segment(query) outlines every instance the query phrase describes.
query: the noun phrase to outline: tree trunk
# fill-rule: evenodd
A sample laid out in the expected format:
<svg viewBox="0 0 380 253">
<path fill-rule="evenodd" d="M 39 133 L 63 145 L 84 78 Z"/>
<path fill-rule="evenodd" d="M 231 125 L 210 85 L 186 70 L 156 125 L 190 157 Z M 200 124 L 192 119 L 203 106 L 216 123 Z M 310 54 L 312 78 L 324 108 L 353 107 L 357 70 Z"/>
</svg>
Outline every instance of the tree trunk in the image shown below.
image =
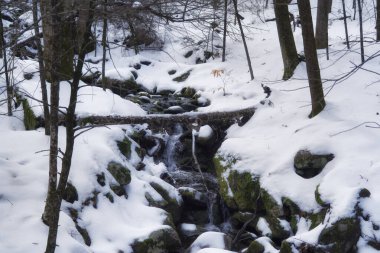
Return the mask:
<svg viewBox="0 0 380 253">
<path fill-rule="evenodd" d="M 33 22 L 35 35 L 37 36 L 36 39 L 38 58 L 39 69 L 40 75 L 41 90 L 42 94 L 43 107 L 45 124 L 45 135 L 50 135 L 50 121 L 49 104 L 48 100 L 46 84 L 45 71 L 43 60 L 43 54 L 41 42 L 40 38 L 38 36 L 39 32 L 38 15 L 38 11 L 37 0 L 33 0 Z"/>
<path fill-rule="evenodd" d="M 376 20 L 376 33 L 377 31 L 376 40 L 379 41 L 380 41 L 380 0 L 377 0 L 376 7 L 376 11 L 377 15 Z"/>
<path fill-rule="evenodd" d="M 223 47 L 222 58 L 222 62 L 225 62 L 226 60 L 226 43 L 227 31 L 227 27 L 228 9 L 228 0 L 224 0 L 224 10 L 223 31 Z"/>
<path fill-rule="evenodd" d="M 350 49 L 349 37 L 348 35 L 347 20 L 346 9 L 345 4 L 345 0 L 342 0 L 343 15 L 344 21 L 345 32 L 345 36 L 346 40 L 347 48 Z M 380 0 L 377 0 L 379 1 L 380 1 Z"/>
<path fill-rule="evenodd" d="M 327 0 L 318 0 L 317 18 L 316 25 L 316 36 L 315 34 L 316 48 L 319 49 L 324 49 L 328 47 L 328 23 L 329 5 L 329 1 Z"/>
<path fill-rule="evenodd" d="M 5 78 L 6 83 L 7 97 L 7 114 L 8 116 L 12 116 L 12 108 L 13 90 L 10 81 L 9 77 L 8 68 L 8 63 L 6 51 L 6 44 L 3 24 L 1 11 L 2 7 L 1 1 L 0 3 L 0 34 L 1 46 L 3 62 Z"/>
<path fill-rule="evenodd" d="M 364 48 L 364 44 L 363 27 L 362 9 L 362 7 L 361 0 L 357 0 L 359 18 L 360 34 L 360 40 L 361 58 L 361 62 L 364 63 L 365 61 Z"/>
<path fill-rule="evenodd" d="M 310 1 L 308 0 L 298 1 L 299 12 L 302 26 L 302 33 L 306 63 L 307 72 L 310 91 L 311 96 L 312 110 L 309 116 L 311 118 L 315 116 L 321 112 L 324 108 L 326 104 L 324 98 L 323 88 L 322 85 L 318 60 L 314 36 L 312 16 L 311 12 Z"/>
<path fill-rule="evenodd" d="M 238 12 L 237 0 L 233 0 L 234 7 L 235 11 L 235 16 L 238 23 L 241 34 L 242 40 L 244 45 L 246 56 L 247 61 L 249 69 L 251 80 L 255 79 L 254 78 L 252 67 L 252 66 L 248 49 L 244 33 L 243 28 L 241 22 L 241 18 Z"/>
<path fill-rule="evenodd" d="M 103 58 L 102 59 L 102 84 L 103 90 L 106 90 L 106 86 L 105 69 L 106 58 L 107 44 L 107 18 L 106 14 L 107 10 L 107 0 L 104 0 L 103 5 L 103 22 L 102 41 L 102 50 L 103 48 L 102 54 Z"/>
<path fill-rule="evenodd" d="M 91 25 L 93 18 L 93 4 L 92 0 L 81 0 L 79 11 L 79 17 L 83 20 L 79 20 L 80 25 L 84 26 L 85 33 L 77 35 L 82 40 L 82 44 L 79 49 L 79 53 L 77 62 L 75 69 L 71 86 L 70 100 L 66 116 L 66 146 L 62 161 L 62 167 L 58 184 L 55 189 L 55 201 L 50 211 L 52 212 L 51 219 L 49 226 L 49 232 L 47 246 L 45 253 L 54 253 L 56 245 L 60 209 L 64 191 L 67 185 L 68 180 L 71 167 L 72 155 L 73 155 L 75 134 L 76 119 L 75 114 L 80 80 L 82 76 L 82 71 L 84 63 L 84 59 L 87 51 L 87 48 L 91 34 Z"/>
<path fill-rule="evenodd" d="M 299 62 L 299 61 L 295 44 L 291 26 L 290 22 L 288 6 L 288 0 L 274 0 L 274 8 L 276 19 L 277 29 L 281 50 L 284 68 L 283 80 L 289 79 L 292 75 Z"/>
</svg>

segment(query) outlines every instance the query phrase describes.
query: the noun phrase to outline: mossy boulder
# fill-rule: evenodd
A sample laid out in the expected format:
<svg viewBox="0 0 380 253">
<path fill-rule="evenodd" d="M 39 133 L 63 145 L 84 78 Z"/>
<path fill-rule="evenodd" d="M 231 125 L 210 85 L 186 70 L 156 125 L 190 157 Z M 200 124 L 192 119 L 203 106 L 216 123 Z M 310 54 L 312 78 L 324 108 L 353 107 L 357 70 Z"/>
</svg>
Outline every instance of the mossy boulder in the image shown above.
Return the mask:
<svg viewBox="0 0 380 253">
<path fill-rule="evenodd" d="M 181 248 L 181 242 L 179 237 L 176 231 L 172 228 L 168 226 L 168 227 L 160 229 L 149 234 L 148 238 L 144 239 L 136 240 L 133 242 L 131 246 L 134 253 L 162 253 L 175 252 L 179 252 Z"/>
<path fill-rule="evenodd" d="M 360 220 L 355 217 L 351 218 L 345 218 L 337 221 L 330 226 L 322 230 L 318 240 L 319 244 L 326 246 L 325 248 L 325 252 L 334 253 L 338 253 L 355 252 L 357 243 L 360 237 L 361 231 Z"/>
<path fill-rule="evenodd" d="M 284 214 L 282 206 L 277 203 L 277 202 L 266 190 L 262 189 L 261 190 L 261 200 L 265 209 L 266 213 L 270 214 L 272 216 L 276 217 L 280 217 Z"/>
<path fill-rule="evenodd" d="M 271 231 L 271 239 L 275 240 L 276 241 L 281 241 L 291 236 L 291 231 L 283 226 L 280 219 L 274 216 L 270 215 L 266 215 L 265 218 L 268 223 L 269 227 Z"/>
<path fill-rule="evenodd" d="M 132 144 L 128 137 L 127 137 L 122 140 L 124 141 L 117 141 L 117 145 L 121 153 L 128 159 L 132 158 L 131 157 L 131 146 Z"/>
<path fill-rule="evenodd" d="M 182 97 L 193 98 L 195 96 L 197 91 L 193 88 L 189 87 L 186 87 L 182 88 L 182 89 L 180 93 Z"/>
<path fill-rule="evenodd" d="M 315 193 L 315 199 L 318 204 L 323 207 L 329 207 L 329 203 L 328 203 L 323 200 L 322 201 L 321 195 L 319 191 L 319 184 L 316 188 Z"/>
<path fill-rule="evenodd" d="M 230 216 L 230 222 L 233 227 L 240 229 L 243 225 L 249 221 L 250 221 L 247 225 L 247 230 L 251 231 L 255 231 L 258 220 L 258 218 L 255 214 L 248 212 L 237 212 Z"/>
<path fill-rule="evenodd" d="M 206 193 L 201 192 L 195 189 L 188 187 L 182 187 L 178 189 L 178 190 L 181 195 L 183 200 L 184 200 L 184 203 L 189 205 L 192 206 L 202 208 L 207 208 L 208 200 Z"/>
<path fill-rule="evenodd" d="M 246 252 L 244 253 L 264 253 L 265 251 L 265 247 L 259 242 L 255 240 L 255 241 L 252 242 L 249 246 Z"/>
<path fill-rule="evenodd" d="M 327 211 L 327 209 L 326 208 L 322 208 L 320 211 L 313 213 L 307 215 L 309 220 L 311 220 L 311 224 L 310 229 L 314 229 L 316 227 L 324 221 Z"/>
<path fill-rule="evenodd" d="M 131 175 L 130 171 L 126 167 L 119 163 L 115 162 L 110 162 L 108 165 L 107 169 L 117 182 L 118 183 L 123 187 L 127 185 L 131 182 Z"/>
<path fill-rule="evenodd" d="M 78 201 L 78 194 L 76 189 L 71 183 L 67 183 L 65 190 L 64 190 L 62 198 L 66 201 L 70 203 L 75 203 L 73 202 Z"/>
<path fill-rule="evenodd" d="M 292 244 L 286 241 L 284 241 L 281 243 L 281 247 L 279 253 L 293 253 Z"/>
<path fill-rule="evenodd" d="M 24 125 L 26 130 L 35 130 L 37 125 L 37 119 L 27 100 L 28 99 L 23 99 L 22 102 L 24 113 Z"/>
<path fill-rule="evenodd" d="M 320 173 L 329 161 L 333 160 L 335 155 L 331 154 L 321 154 L 323 155 L 316 154 L 312 154 L 310 151 L 306 150 L 301 150 L 299 151 L 298 151 L 294 158 L 294 164 L 295 172 L 300 176 L 307 179 L 310 178 L 314 177 Z"/>
<path fill-rule="evenodd" d="M 173 219 L 173 220 L 176 224 L 180 219 L 182 210 L 182 203 L 178 201 L 175 197 L 171 196 L 170 192 L 162 186 L 159 184 L 155 182 L 151 182 L 150 184 L 162 197 L 166 202 L 166 204 L 163 203 L 165 202 L 160 203 L 163 204 L 162 209 L 163 209 L 172 215 Z"/>
</svg>

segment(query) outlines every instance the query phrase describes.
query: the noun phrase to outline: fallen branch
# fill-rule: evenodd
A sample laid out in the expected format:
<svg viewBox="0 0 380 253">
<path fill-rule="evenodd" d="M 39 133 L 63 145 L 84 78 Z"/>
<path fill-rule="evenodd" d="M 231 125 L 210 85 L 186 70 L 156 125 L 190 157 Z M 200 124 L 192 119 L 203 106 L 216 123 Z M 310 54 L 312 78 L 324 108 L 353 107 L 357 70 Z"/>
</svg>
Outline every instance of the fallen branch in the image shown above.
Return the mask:
<svg viewBox="0 0 380 253">
<path fill-rule="evenodd" d="M 236 121 L 242 124 L 246 123 L 253 115 L 255 111 L 255 107 L 251 107 L 234 111 L 220 112 L 201 113 L 195 112 L 172 115 L 165 114 L 161 115 L 159 114 L 155 114 L 144 116 L 128 116 L 124 117 L 118 116 L 93 116 L 82 118 L 77 118 L 77 124 L 80 126 L 84 126 L 88 124 L 95 125 L 112 125 L 135 124 L 146 124 L 163 127 L 166 126 L 171 126 L 177 123 L 184 124 L 191 124 L 197 121 L 202 125 L 217 123 L 217 124 L 230 123 Z"/>
</svg>

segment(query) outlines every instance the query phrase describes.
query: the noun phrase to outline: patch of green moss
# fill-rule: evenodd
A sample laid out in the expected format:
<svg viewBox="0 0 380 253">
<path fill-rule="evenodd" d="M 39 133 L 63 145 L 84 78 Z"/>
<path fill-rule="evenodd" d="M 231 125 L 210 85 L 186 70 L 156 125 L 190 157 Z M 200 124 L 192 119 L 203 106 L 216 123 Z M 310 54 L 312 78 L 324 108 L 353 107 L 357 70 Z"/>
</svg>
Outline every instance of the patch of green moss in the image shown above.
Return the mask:
<svg viewBox="0 0 380 253">
<path fill-rule="evenodd" d="M 267 213 L 275 217 L 279 217 L 283 215 L 283 211 L 282 206 L 280 206 L 277 202 L 266 190 L 262 189 L 261 190 L 261 199 L 265 209 Z"/>
<path fill-rule="evenodd" d="M 257 241 L 253 241 L 249 246 L 246 252 L 247 253 L 263 253 L 265 252 L 265 248 L 262 244 Z"/>
<path fill-rule="evenodd" d="M 324 208 L 317 213 L 313 213 L 308 215 L 308 217 L 311 221 L 310 231 L 312 229 L 313 229 L 323 222 L 325 218 L 327 211 L 327 210 L 328 209 Z"/>
<path fill-rule="evenodd" d="M 24 113 L 24 125 L 26 130 L 35 130 L 37 125 L 37 122 L 36 117 L 27 100 L 28 99 L 23 99 L 22 102 Z"/>
<path fill-rule="evenodd" d="M 108 165 L 107 169 L 119 184 L 123 187 L 127 185 L 131 182 L 131 175 L 129 170 L 121 164 L 116 162 L 110 162 Z"/>
<path fill-rule="evenodd" d="M 283 241 L 281 245 L 281 247 L 279 253 L 293 253 L 292 247 L 290 243 L 286 241 Z"/>
<path fill-rule="evenodd" d="M 181 247 L 181 242 L 178 235 L 174 229 L 170 227 L 158 230 L 151 233 L 147 239 L 143 240 L 137 240 L 133 242 L 131 246 L 134 252 L 139 253 L 148 253 L 171 252 L 178 252 Z"/>
<path fill-rule="evenodd" d="M 117 145 L 121 153 L 128 159 L 132 158 L 131 157 L 131 146 L 132 144 L 128 137 L 127 137 L 122 141 L 117 141 Z"/>
<path fill-rule="evenodd" d="M 268 215 L 264 217 L 268 223 L 270 230 L 272 231 L 271 238 L 278 241 L 283 240 L 287 238 L 291 235 L 290 231 L 289 231 L 283 227 L 279 219 L 278 218 L 271 215 Z"/>
<path fill-rule="evenodd" d="M 166 202 L 167 204 L 162 207 L 163 209 L 171 214 L 175 223 L 179 221 L 181 214 L 181 203 L 179 203 L 175 197 L 171 197 L 169 192 L 163 187 L 159 184 L 154 182 L 151 182 L 150 184 L 162 197 Z"/>
<path fill-rule="evenodd" d="M 318 204 L 323 207 L 328 207 L 329 205 L 329 204 L 323 201 L 319 192 L 319 184 L 316 188 L 315 193 L 315 199 Z"/>
</svg>

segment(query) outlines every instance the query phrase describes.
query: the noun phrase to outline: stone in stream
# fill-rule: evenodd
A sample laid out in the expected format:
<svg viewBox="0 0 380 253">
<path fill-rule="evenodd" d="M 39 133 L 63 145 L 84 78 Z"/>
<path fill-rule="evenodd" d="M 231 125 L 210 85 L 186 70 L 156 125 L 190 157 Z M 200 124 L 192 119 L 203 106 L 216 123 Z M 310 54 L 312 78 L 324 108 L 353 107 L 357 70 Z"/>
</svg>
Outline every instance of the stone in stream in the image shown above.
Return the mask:
<svg viewBox="0 0 380 253">
<path fill-rule="evenodd" d="M 307 150 L 302 150 L 298 151 L 294 158 L 294 164 L 295 172 L 300 176 L 307 179 L 314 177 L 320 173 L 326 165 L 329 162 L 334 159 L 334 155 L 332 154 L 324 154 L 320 155 L 314 154 Z"/>
<path fill-rule="evenodd" d="M 172 106 L 164 110 L 164 113 L 171 114 L 178 114 L 186 112 L 181 106 L 175 105 L 176 106 Z"/>
</svg>

